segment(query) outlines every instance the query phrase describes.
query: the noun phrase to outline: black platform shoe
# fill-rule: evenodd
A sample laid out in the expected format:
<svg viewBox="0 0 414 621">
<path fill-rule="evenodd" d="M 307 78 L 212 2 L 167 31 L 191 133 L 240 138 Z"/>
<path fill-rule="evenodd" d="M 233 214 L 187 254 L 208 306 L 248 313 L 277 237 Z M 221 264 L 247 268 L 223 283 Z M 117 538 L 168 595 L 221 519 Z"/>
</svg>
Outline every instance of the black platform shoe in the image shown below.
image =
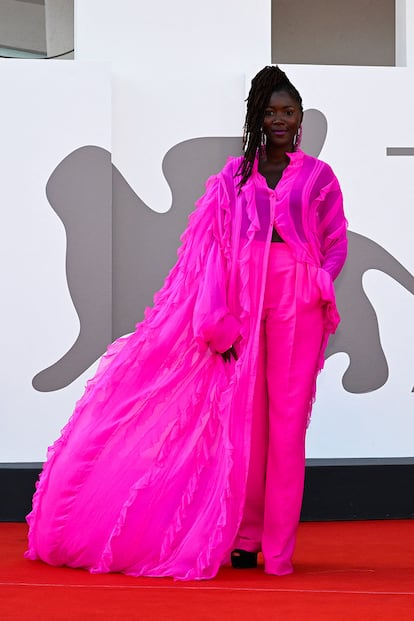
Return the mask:
<svg viewBox="0 0 414 621">
<path fill-rule="evenodd" d="M 236 549 L 231 552 L 231 562 L 233 568 L 242 568 L 240 569 L 249 568 L 257 568 L 257 552 L 250 552 L 240 549 Z"/>
</svg>

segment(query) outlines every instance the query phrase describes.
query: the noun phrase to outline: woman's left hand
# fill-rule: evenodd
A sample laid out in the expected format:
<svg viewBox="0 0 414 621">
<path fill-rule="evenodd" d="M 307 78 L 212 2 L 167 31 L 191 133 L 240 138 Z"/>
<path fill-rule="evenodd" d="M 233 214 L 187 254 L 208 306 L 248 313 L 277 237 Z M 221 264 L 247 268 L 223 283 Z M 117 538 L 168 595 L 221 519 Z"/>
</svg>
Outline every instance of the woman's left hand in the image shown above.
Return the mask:
<svg viewBox="0 0 414 621">
<path fill-rule="evenodd" d="M 230 362 L 230 361 L 233 357 L 235 361 L 236 360 L 238 359 L 238 355 L 234 345 L 233 346 L 224 352 L 220 353 L 222 357 L 225 362 Z"/>
</svg>

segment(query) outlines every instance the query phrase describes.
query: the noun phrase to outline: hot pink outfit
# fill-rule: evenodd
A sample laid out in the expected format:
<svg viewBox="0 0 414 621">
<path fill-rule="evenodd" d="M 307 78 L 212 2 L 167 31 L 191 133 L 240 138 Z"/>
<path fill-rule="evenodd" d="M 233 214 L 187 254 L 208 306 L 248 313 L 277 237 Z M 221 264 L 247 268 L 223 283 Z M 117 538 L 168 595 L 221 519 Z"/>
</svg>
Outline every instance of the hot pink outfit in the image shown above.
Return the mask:
<svg viewBox="0 0 414 621">
<path fill-rule="evenodd" d="M 334 331 L 339 321 L 332 284 L 346 257 L 346 227 L 339 184 L 328 165 L 299 151 L 288 155 L 291 160 L 275 190 L 269 189 L 255 166 L 251 177 L 238 193 L 236 173 L 241 158 L 231 158 L 220 173 L 208 180 L 207 189 L 190 218 L 177 261 L 136 332 L 112 343 L 58 441 L 50 448 L 29 515 L 29 548 L 25 556 L 52 564 L 86 568 L 93 572 L 121 571 L 130 575 L 171 576 L 180 579 L 212 578 L 235 546 L 253 550 L 263 548 L 266 572 L 289 573 L 302 495 L 305 429 L 314 396 L 316 375 L 323 365 L 323 354 L 329 334 Z M 235 341 L 239 359 L 226 363 L 218 353 L 227 350 Z M 270 243 L 274 224 L 286 243 Z"/>
</svg>

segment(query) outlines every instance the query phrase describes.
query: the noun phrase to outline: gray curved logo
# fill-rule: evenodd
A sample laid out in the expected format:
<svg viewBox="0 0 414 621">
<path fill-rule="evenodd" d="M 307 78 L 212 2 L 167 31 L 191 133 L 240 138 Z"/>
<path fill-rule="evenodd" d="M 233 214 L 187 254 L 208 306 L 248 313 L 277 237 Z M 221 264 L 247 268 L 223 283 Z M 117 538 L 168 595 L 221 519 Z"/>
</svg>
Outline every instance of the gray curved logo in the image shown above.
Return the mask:
<svg viewBox="0 0 414 621">
<path fill-rule="evenodd" d="M 349 250 L 346 264 L 335 284 L 338 308 L 341 316 L 341 322 L 336 333 L 330 339 L 326 353 L 326 358 L 335 353 L 346 352 L 351 359 L 342 381 L 344 388 L 350 393 L 364 393 L 376 390 L 385 384 L 388 378 L 388 364 L 381 345 L 377 316 L 373 307 L 362 286 L 363 274 L 371 269 L 379 270 L 392 278 L 408 291 L 414 295 L 414 276 L 388 252 L 378 244 L 368 238 L 354 232 L 348 232 Z"/>
<path fill-rule="evenodd" d="M 175 261 L 179 239 L 195 201 L 203 192 L 205 179 L 223 166 L 229 153 L 236 155 L 241 152 L 241 138 L 194 138 L 178 144 L 168 151 L 163 161 L 163 172 L 172 192 L 172 207 L 167 213 L 155 213 L 135 193 L 120 173 L 111 163 L 110 153 L 99 147 L 90 146 L 81 148 L 68 155 L 57 167 L 49 179 L 46 190 L 49 202 L 65 226 L 67 238 L 67 277 L 70 293 L 80 321 L 80 332 L 73 346 L 56 362 L 36 375 L 33 380 L 33 387 L 40 391 L 52 391 L 65 387 L 82 374 L 104 351 L 108 343 L 122 335 L 133 331 L 135 324 L 142 319 L 144 308 L 151 303 L 154 292 L 161 287 L 166 274 Z M 388 366 L 381 344 L 376 313 L 362 287 L 362 275 L 369 269 L 382 270 L 414 295 L 414 277 L 387 251 L 371 240 L 354 232 L 349 232 L 349 258 L 336 286 L 338 306 L 342 319 L 338 332 L 330 341 L 326 355 L 344 351 L 350 356 L 350 364 L 342 379 L 344 387 L 348 392 L 359 393 L 375 390 L 384 384 L 388 377 Z M 326 118 L 318 110 L 306 110 L 304 118 L 304 133 L 303 150 L 317 157 L 323 145 L 327 130 Z"/>
</svg>

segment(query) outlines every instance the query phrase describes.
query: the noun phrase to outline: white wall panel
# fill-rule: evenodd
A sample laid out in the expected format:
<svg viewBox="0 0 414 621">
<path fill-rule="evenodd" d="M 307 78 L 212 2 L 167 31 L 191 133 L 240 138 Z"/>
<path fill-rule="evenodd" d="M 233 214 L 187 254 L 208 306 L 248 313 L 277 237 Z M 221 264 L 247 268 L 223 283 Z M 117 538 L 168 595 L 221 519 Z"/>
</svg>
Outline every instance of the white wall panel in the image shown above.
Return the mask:
<svg viewBox="0 0 414 621">
<path fill-rule="evenodd" d="M 113 74 L 113 161 L 144 201 L 157 211 L 166 211 L 171 203 L 170 191 L 161 173 L 161 161 L 167 150 L 180 141 L 196 136 L 240 135 L 243 119 L 244 74 L 246 66 L 261 66 L 270 62 L 270 1 L 253 2 L 235 0 L 200 2 L 189 0 L 162 1 L 124 0 L 114 3 L 107 0 L 89 0 L 76 4 L 76 54 L 78 59 L 97 59 L 110 61 Z"/>
<path fill-rule="evenodd" d="M 5 120 L 0 201 L 2 222 L 0 250 L 4 290 L 2 350 L 9 352 L 2 371 L 0 461 L 34 461 L 44 459 L 45 448 L 63 425 L 92 370 L 87 371 L 65 389 L 40 394 L 30 386 L 33 375 L 55 361 L 70 347 L 79 330 L 79 322 L 65 281 L 66 239 L 63 226 L 45 198 L 45 184 L 56 165 L 74 150 L 88 144 L 112 150 L 114 163 L 138 196 L 156 213 L 170 209 L 171 195 L 160 166 L 167 151 L 184 140 L 199 137 L 241 136 L 247 78 L 270 61 L 270 0 L 259 3 L 215 0 L 205 4 L 182 0 L 162 2 L 87 0 L 76 2 L 76 61 L 72 63 L 46 63 L 35 61 L 6 61 L 0 65 L 4 97 L 0 100 L 1 116 Z M 383 68 L 287 65 L 283 67 L 302 93 L 306 108 L 318 108 L 328 119 L 328 134 L 320 157 L 332 165 L 341 182 L 351 230 L 377 243 L 413 274 L 413 157 L 387 157 L 386 147 L 414 147 L 414 127 L 412 117 L 414 106 L 414 3 L 407 2 L 407 67 Z M 355 395 L 343 389 L 341 379 L 350 362 L 346 353 L 338 353 L 329 358 L 319 382 L 319 393 L 308 438 L 309 458 L 396 457 L 414 456 L 413 329 L 414 296 L 375 266 L 363 275 L 363 288 L 377 314 L 382 346 L 389 365 L 389 380 L 378 390 Z"/>
<path fill-rule="evenodd" d="M 37 392 L 31 385 L 33 375 L 59 359 L 75 340 L 79 331 L 79 321 L 68 290 L 65 267 L 67 239 L 63 224 L 46 199 L 45 188 L 50 175 L 61 160 L 74 150 L 87 144 L 95 144 L 110 149 L 110 82 L 108 70 L 99 63 L 60 63 L 33 61 L 0 61 L 2 92 L 0 104 L 2 131 L 0 202 L 1 223 L 0 232 L 1 308 L 1 351 L 0 462 L 44 460 L 46 448 L 55 438 L 71 412 L 75 401 L 81 393 L 89 371 L 67 388 L 53 392 Z"/>
</svg>

